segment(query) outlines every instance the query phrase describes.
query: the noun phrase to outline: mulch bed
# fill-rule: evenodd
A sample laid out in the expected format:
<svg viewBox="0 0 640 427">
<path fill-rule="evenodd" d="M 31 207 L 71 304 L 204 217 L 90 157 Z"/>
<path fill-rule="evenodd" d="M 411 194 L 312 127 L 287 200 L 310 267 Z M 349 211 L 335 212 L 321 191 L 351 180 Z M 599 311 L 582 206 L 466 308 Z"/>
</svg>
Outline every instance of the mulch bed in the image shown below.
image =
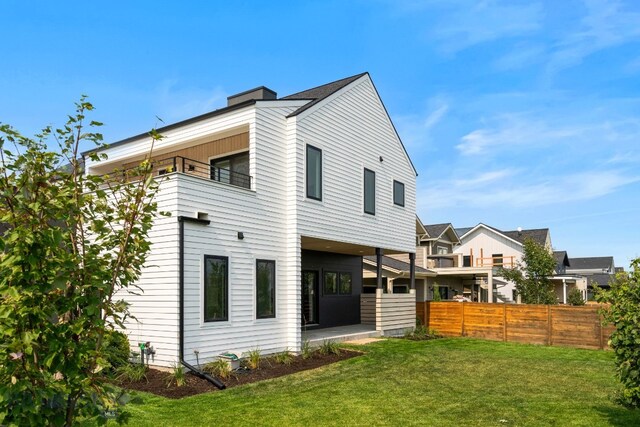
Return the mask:
<svg viewBox="0 0 640 427">
<path fill-rule="evenodd" d="M 222 381 L 228 388 L 282 376 L 323 366 L 340 361 L 360 356 L 362 352 L 341 349 L 339 355 L 331 354 L 325 355 L 315 351 L 310 358 L 304 359 L 300 356 L 295 356 L 292 363 L 288 365 L 278 363 L 271 357 L 262 359 L 259 369 L 234 372 L 230 378 Z M 186 384 L 180 387 L 174 385 L 167 387 L 168 382 L 172 373 L 150 368 L 146 375 L 146 379 L 138 382 L 122 382 L 117 384 L 127 389 L 147 392 L 173 399 L 177 399 L 207 392 L 219 391 L 213 384 L 190 373 L 186 373 Z"/>
</svg>

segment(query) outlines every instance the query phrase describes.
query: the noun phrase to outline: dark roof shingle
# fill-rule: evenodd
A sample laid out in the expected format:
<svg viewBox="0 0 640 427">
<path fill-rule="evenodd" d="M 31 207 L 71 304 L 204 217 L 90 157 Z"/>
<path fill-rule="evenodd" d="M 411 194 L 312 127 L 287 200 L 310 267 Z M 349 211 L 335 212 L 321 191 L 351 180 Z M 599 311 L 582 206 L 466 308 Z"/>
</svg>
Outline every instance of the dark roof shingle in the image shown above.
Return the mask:
<svg viewBox="0 0 640 427">
<path fill-rule="evenodd" d="M 311 102 L 307 103 L 290 114 L 288 117 L 295 116 L 310 108 L 344 87 L 368 73 L 365 72 L 329 83 L 283 97 L 279 99 L 286 100 L 311 100 Z"/>
<path fill-rule="evenodd" d="M 427 232 L 431 238 L 436 238 L 440 236 L 451 224 L 449 223 L 441 223 L 443 224 L 438 224 L 424 225 L 425 228 Z"/>
<path fill-rule="evenodd" d="M 609 270 L 614 264 L 614 260 L 612 256 L 607 256 L 605 257 L 592 257 L 570 258 L 571 269 L 604 269 Z"/>
</svg>

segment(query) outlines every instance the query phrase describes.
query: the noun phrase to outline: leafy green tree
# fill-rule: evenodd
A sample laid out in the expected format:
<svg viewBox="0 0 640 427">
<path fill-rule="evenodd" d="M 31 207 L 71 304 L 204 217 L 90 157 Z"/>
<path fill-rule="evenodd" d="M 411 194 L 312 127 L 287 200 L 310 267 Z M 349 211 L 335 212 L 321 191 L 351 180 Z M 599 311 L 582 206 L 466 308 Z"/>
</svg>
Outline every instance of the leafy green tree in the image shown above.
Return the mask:
<svg viewBox="0 0 640 427">
<path fill-rule="evenodd" d="M 93 131 L 102 124 L 93 120 L 88 124 L 85 114 L 94 107 L 83 97 L 76 105 L 76 111 L 61 129 L 46 128 L 33 138 L 25 137 L 8 125 L 0 123 L 0 222 L 5 229 L 0 238 L 0 425 L 70 425 L 89 418 L 106 423 L 106 413 L 117 413 L 120 421 L 125 413 L 118 409 L 124 402 L 121 392 L 107 382 L 106 373 L 110 367 L 107 349 L 113 344 L 111 331 L 117 326 L 123 328 L 128 306 L 118 292 L 134 288 L 150 248 L 148 237 L 158 207 L 153 199 L 159 185 L 152 179 L 149 156 L 133 171 L 121 171 L 111 176 L 91 176 L 83 173 L 79 152 L 80 144 L 86 141 L 102 147 L 102 135 Z M 93 160 L 106 159 L 104 155 L 90 154 Z M 152 142 L 160 138 L 156 131 L 151 131 Z M 51 151 L 47 145 L 56 143 L 59 149 Z"/>
<path fill-rule="evenodd" d="M 528 237 L 524 242 L 524 251 L 522 260 L 518 262 L 514 268 L 508 269 L 501 269 L 499 275 L 510 281 L 515 283 L 517 294 L 521 296 L 522 302 L 526 304 L 557 304 L 557 299 L 554 290 L 554 286 L 550 279 L 553 274 L 556 267 L 556 262 L 551 252 L 541 245 Z"/>
<path fill-rule="evenodd" d="M 567 296 L 567 303 L 573 306 L 582 306 L 586 304 L 586 303 L 584 299 L 580 290 L 576 288 L 572 288 L 569 292 Z"/>
<path fill-rule="evenodd" d="M 615 325 L 615 330 L 611 335 L 609 344 L 615 353 L 617 369 L 617 375 L 622 385 L 621 401 L 632 407 L 640 408 L 640 257 L 631 262 L 631 272 L 619 272 L 610 283 L 610 290 L 605 290 L 594 285 L 594 294 L 596 301 L 606 304 L 602 310 L 604 321 Z"/>
</svg>

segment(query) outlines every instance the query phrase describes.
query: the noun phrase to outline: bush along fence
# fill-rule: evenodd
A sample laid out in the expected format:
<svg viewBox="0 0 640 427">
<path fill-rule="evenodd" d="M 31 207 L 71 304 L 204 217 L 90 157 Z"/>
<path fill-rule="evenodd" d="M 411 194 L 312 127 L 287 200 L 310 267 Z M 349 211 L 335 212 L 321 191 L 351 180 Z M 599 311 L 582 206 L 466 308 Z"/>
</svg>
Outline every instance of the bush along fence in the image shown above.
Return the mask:
<svg viewBox="0 0 640 427">
<path fill-rule="evenodd" d="M 462 336 L 509 342 L 564 346 L 592 349 L 608 349 L 608 339 L 614 327 L 610 325 L 602 326 L 599 306 L 570 306 L 474 303 L 448 302 L 418 302 L 416 307 L 417 315 L 424 325 L 446 336 Z"/>
</svg>

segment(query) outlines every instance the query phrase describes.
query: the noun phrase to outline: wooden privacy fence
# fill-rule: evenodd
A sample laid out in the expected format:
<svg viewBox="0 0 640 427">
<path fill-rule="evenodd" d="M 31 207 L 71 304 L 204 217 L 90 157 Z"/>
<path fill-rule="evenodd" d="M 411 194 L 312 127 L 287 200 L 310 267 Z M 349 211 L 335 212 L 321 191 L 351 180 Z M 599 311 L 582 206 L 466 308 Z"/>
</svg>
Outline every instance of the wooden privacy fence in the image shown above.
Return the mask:
<svg viewBox="0 0 640 427">
<path fill-rule="evenodd" d="M 445 336 L 462 336 L 512 342 L 577 347 L 577 348 L 600 349 L 608 348 L 608 339 L 615 327 L 608 325 L 602 327 L 599 306 L 566 306 L 449 302 L 418 302 L 416 308 L 418 317 L 424 325 L 434 329 Z"/>
</svg>

